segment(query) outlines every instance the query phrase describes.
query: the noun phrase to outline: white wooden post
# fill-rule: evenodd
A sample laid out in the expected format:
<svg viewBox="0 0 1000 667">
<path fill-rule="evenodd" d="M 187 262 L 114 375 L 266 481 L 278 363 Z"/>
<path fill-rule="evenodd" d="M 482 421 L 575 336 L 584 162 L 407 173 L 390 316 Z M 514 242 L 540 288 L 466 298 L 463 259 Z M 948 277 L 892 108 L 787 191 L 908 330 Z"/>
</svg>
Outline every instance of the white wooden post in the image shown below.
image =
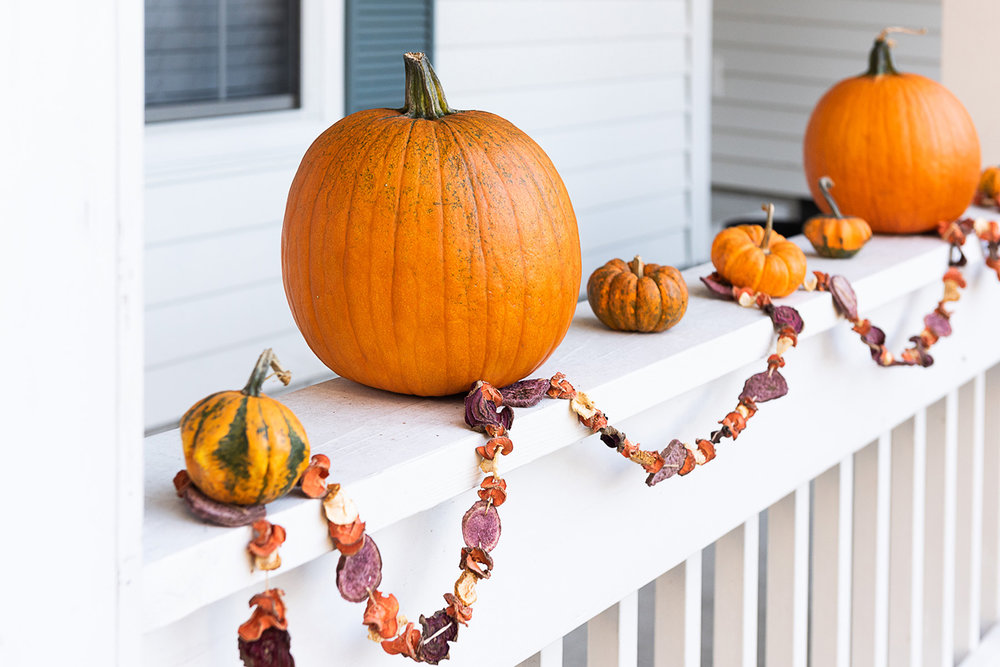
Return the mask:
<svg viewBox="0 0 1000 667">
<path fill-rule="evenodd" d="M 889 467 L 891 462 L 890 441 L 888 435 L 884 435 L 874 444 L 868 446 L 854 456 L 854 512 L 852 593 L 851 664 L 857 667 L 881 667 L 887 663 L 888 556 L 889 538 L 889 498 L 891 479 Z"/>
<path fill-rule="evenodd" d="M 812 593 L 810 603 L 810 664 L 814 667 L 848 667 L 850 663 L 850 595 L 851 539 L 853 507 L 853 458 L 849 458 L 816 478 L 814 485 L 812 571 Z"/>
<path fill-rule="evenodd" d="M 807 603 L 808 599 L 809 518 L 810 510 L 808 483 L 770 507 L 768 513 L 767 599 L 765 655 L 768 666 L 805 667 L 807 661 L 808 615 Z"/>
<path fill-rule="evenodd" d="M 589 621 L 587 625 L 587 662 L 590 667 L 634 667 L 638 660 L 638 591 L 634 591 L 620 601 Z"/>
<path fill-rule="evenodd" d="M 655 583 L 654 624 L 654 667 L 700 667 L 701 663 L 702 553 L 700 549 L 684 562 L 659 577 Z"/>
<path fill-rule="evenodd" d="M 0 106 L 0 216 L 4 237 L 0 250 L 0 293 L 4 382 L 0 391 L 6 415 L 5 460 L 0 469 L 0 492 L 5 509 L 4 596 L 14 602 L 0 607 L 0 665 L 42 665 L 81 662 L 106 665 L 141 665 L 138 586 L 142 511 L 142 334 L 141 245 L 143 91 L 142 4 L 131 0 L 101 2 L 11 0 L 0 6 L 0 75 L 5 103 Z"/>
<path fill-rule="evenodd" d="M 955 605 L 955 657 L 961 659 L 975 649 L 979 642 L 981 593 L 982 530 L 984 413 L 984 377 L 979 375 L 971 381 L 962 386 L 958 393 L 957 482 Z"/>
<path fill-rule="evenodd" d="M 983 631 L 1000 621 L 1000 412 L 997 408 L 1000 403 L 1000 366 L 996 366 L 985 373 L 984 401 L 986 408 L 984 418 L 984 479 L 983 548 L 982 579 L 982 614 L 981 623 Z"/>
<path fill-rule="evenodd" d="M 759 558 L 759 515 L 754 514 L 742 525 L 731 531 L 716 542 L 715 559 L 715 582 L 713 654 L 713 666 L 718 667 L 754 667 L 757 661 L 758 564 Z"/>
</svg>

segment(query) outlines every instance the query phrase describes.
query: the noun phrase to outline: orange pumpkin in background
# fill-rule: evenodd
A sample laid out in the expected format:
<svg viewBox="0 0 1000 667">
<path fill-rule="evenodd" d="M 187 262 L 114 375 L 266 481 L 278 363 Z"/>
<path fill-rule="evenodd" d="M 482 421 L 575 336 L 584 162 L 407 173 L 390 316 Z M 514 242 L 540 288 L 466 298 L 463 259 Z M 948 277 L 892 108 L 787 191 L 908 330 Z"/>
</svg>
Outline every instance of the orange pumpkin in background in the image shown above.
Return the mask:
<svg viewBox="0 0 1000 667">
<path fill-rule="evenodd" d="M 833 185 L 832 180 L 825 176 L 820 178 L 818 184 L 822 194 L 833 214 L 813 216 L 804 224 L 803 233 L 819 255 L 831 258 L 849 258 L 855 255 L 872 236 L 872 230 L 866 221 L 855 216 L 843 216 L 829 190 Z"/>
<path fill-rule="evenodd" d="M 722 230 L 714 239 L 711 250 L 711 261 L 720 275 L 734 286 L 749 288 L 772 297 L 784 297 L 794 292 L 803 281 L 806 271 L 806 257 L 798 246 L 772 230 L 774 208 L 773 204 L 766 204 L 761 207 L 767 212 L 766 226 L 752 225 L 740 225 Z"/>
<path fill-rule="evenodd" d="M 423 53 L 404 55 L 406 73 L 405 108 L 354 112 L 325 131 L 307 150 L 289 191 L 282 235 L 282 267 L 285 290 L 295 321 L 314 353 L 336 373 L 369 386 L 406 394 L 443 395 L 464 391 L 479 378 L 498 386 L 517 381 L 538 367 L 561 342 L 572 320 L 580 288 L 581 254 L 575 215 L 563 182 L 548 157 L 532 139 L 503 118 L 483 111 L 455 111 L 448 106 L 439 81 Z"/>
<path fill-rule="evenodd" d="M 830 212 L 816 183 L 825 174 L 838 183 L 838 199 L 842 209 L 867 221 L 876 233 L 915 233 L 935 229 L 939 222 L 959 218 L 971 201 L 980 177 L 980 147 L 975 127 L 964 105 L 944 86 L 921 75 L 898 72 L 892 61 L 888 33 L 913 31 L 889 27 L 879 34 L 869 55 L 869 71 L 838 83 L 819 100 L 809 121 L 804 140 L 804 165 L 813 198 L 822 210 Z"/>
</svg>

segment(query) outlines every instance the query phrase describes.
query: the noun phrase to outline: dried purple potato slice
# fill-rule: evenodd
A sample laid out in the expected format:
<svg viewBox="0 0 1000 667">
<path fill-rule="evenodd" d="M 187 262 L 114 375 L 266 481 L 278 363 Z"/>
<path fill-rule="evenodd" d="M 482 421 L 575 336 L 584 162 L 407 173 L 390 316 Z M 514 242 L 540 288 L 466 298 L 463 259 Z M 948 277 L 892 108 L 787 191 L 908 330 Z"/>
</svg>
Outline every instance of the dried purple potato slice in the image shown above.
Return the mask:
<svg viewBox="0 0 1000 667">
<path fill-rule="evenodd" d="M 778 370 L 773 370 L 755 374 L 748 378 L 740 395 L 740 400 L 749 399 L 757 403 L 761 403 L 779 398 L 787 394 L 788 390 L 787 382 Z"/>
<path fill-rule="evenodd" d="M 839 275 L 835 275 L 830 277 L 828 284 L 828 288 L 831 294 L 835 306 L 838 312 L 850 321 L 854 322 L 858 320 L 857 299 L 856 294 L 846 277 Z"/>
<path fill-rule="evenodd" d="M 764 309 L 771 319 L 775 331 L 779 331 L 785 327 L 791 328 L 796 334 L 800 334 L 804 328 L 804 323 L 799 313 L 795 308 L 788 306 L 778 306 L 770 305 Z"/>
<path fill-rule="evenodd" d="M 658 472 L 647 475 L 646 484 L 651 487 L 666 479 L 675 475 L 683 464 L 687 455 L 687 450 L 679 440 L 673 439 L 660 453 L 664 460 L 664 465 Z"/>
<path fill-rule="evenodd" d="M 499 391 L 503 397 L 503 404 L 514 408 L 531 407 L 538 404 L 545 396 L 550 386 L 550 380 L 544 378 L 522 380 L 500 388 Z"/>
<path fill-rule="evenodd" d="M 599 431 L 600 433 L 600 438 L 604 444 L 611 448 L 616 448 L 621 447 L 625 439 L 625 434 L 610 425 L 602 427 Z"/>
<path fill-rule="evenodd" d="M 381 571 L 382 563 L 379 550 L 376 544 L 369 535 L 365 535 L 363 545 L 358 552 L 350 556 L 341 556 L 337 566 L 336 575 L 337 586 L 343 598 L 352 602 L 361 602 L 368 599 L 369 590 L 375 590 L 381 582 Z"/>
<path fill-rule="evenodd" d="M 422 646 L 421 657 L 423 662 L 435 665 L 441 661 L 449 658 L 449 642 L 457 641 L 458 629 L 458 623 L 448 615 L 446 610 L 442 609 L 434 613 L 431 617 L 427 618 L 423 615 L 418 618 L 422 628 L 421 639 Z"/>
<path fill-rule="evenodd" d="M 716 271 L 708 276 L 704 276 L 700 278 L 703 284 L 714 294 L 725 298 L 729 300 L 734 300 L 731 284 L 725 281 Z"/>
<path fill-rule="evenodd" d="M 879 348 L 885 343 L 886 337 L 884 331 L 875 326 L 871 326 L 868 332 L 861 336 L 862 340 L 872 348 L 872 356 L 877 359 L 880 353 Z"/>
<path fill-rule="evenodd" d="M 290 650 L 290 636 L 287 631 L 272 627 L 264 630 L 260 638 L 249 642 L 238 637 L 238 646 L 240 658 L 246 667 L 294 667 L 295 662 Z"/>
<path fill-rule="evenodd" d="M 938 337 L 945 337 L 951 335 L 952 329 L 949 320 L 938 312 L 933 312 L 924 317 L 925 327 Z"/>
<path fill-rule="evenodd" d="M 488 425 L 503 425 L 507 430 L 511 428 L 514 415 L 512 408 L 508 406 L 504 406 L 498 410 L 493 403 L 485 398 L 481 387 L 477 387 L 465 397 L 465 421 L 471 428 L 482 429 Z"/>
<path fill-rule="evenodd" d="M 908 340 L 914 344 L 913 352 L 914 350 L 918 356 L 918 364 L 922 367 L 928 367 L 933 365 L 934 359 L 928 352 L 924 346 L 920 336 L 913 336 Z"/>
<path fill-rule="evenodd" d="M 493 550 L 497 546 L 501 533 L 501 523 L 497 508 L 483 499 L 473 504 L 463 517 L 462 522 L 463 537 L 467 546 L 472 547 L 479 547 L 488 552 Z"/>
</svg>

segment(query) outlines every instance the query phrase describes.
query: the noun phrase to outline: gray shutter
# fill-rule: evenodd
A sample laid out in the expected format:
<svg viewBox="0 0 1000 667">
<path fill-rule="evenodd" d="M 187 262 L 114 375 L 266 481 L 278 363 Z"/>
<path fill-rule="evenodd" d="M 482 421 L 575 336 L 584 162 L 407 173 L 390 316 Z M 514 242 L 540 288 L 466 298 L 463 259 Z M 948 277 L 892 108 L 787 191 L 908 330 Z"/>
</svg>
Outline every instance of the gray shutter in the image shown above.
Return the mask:
<svg viewBox="0 0 1000 667">
<path fill-rule="evenodd" d="M 299 80 L 299 0 L 145 0 L 145 60 L 147 121 L 296 106 Z"/>
<path fill-rule="evenodd" d="M 371 108 L 401 108 L 403 103 L 403 53 L 408 52 L 424 52 L 433 60 L 433 0 L 347 0 L 346 33 L 346 113 Z"/>
</svg>

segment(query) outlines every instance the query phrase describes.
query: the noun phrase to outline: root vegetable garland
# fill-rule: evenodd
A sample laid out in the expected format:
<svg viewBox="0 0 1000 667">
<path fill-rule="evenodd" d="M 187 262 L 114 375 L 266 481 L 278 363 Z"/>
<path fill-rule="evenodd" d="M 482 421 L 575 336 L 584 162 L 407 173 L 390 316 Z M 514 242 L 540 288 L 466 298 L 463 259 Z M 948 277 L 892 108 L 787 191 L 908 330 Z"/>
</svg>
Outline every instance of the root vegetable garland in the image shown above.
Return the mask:
<svg viewBox="0 0 1000 667">
<path fill-rule="evenodd" d="M 566 400 L 579 422 L 617 452 L 643 469 L 650 488 L 676 475 L 684 476 L 717 457 L 717 446 L 726 438 L 737 439 L 761 404 L 787 395 L 789 386 L 781 372 L 787 351 L 796 346 L 804 325 L 801 315 L 791 306 L 775 304 L 768 294 L 748 287 L 731 285 L 716 273 L 701 279 L 711 292 L 750 308 L 758 308 L 770 318 L 777 337 L 775 352 L 766 358 L 766 369 L 747 378 L 734 408 L 719 421 L 720 427 L 692 444 L 674 438 L 661 450 L 644 450 L 613 425 L 588 395 L 578 390 L 560 372 L 549 378 L 523 380 L 498 388 L 485 381 L 476 382 L 465 398 L 465 422 L 488 439 L 476 448 L 483 477 L 474 503 L 460 520 L 463 542 L 458 565 L 460 572 L 451 590 L 443 595 L 445 605 L 428 616 L 419 615 L 419 626 L 402 615 L 395 595 L 382 592 L 382 556 L 373 538 L 367 534 L 358 509 L 338 483 L 327 484 L 331 466 L 328 456 L 314 454 L 297 485 L 306 497 L 321 500 L 332 546 L 341 553 L 336 569 L 336 585 L 344 600 L 365 604 L 361 622 L 386 653 L 434 665 L 449 658 L 451 644 L 457 641 L 460 625 L 470 624 L 479 582 L 491 577 L 495 563 L 491 553 L 498 545 L 502 531 L 498 509 L 507 500 L 508 486 L 500 472 L 499 460 L 514 451 L 510 433 L 516 408 L 535 406 L 544 398 Z M 254 568 L 265 571 L 265 590 L 249 599 L 254 612 L 238 631 L 238 652 L 246 667 L 294 667 L 282 589 L 270 587 L 267 575 L 282 564 L 277 550 L 286 539 L 285 529 L 262 518 L 263 506 L 241 507 L 209 499 L 194 486 L 185 471 L 180 471 L 173 482 L 193 513 L 205 520 L 229 526 L 252 523 L 252 536 L 247 546 Z M 934 362 L 928 351 L 936 341 L 951 334 L 950 315 L 945 304 L 958 300 L 965 282 L 959 269 L 967 263 L 962 249 L 969 234 L 975 233 L 984 245 L 987 266 L 1000 274 L 1000 224 L 994 221 L 964 219 L 939 225 L 940 236 L 950 244 L 949 268 L 944 275 L 944 294 L 934 311 L 924 318 L 924 330 L 909 339 L 914 344 L 896 357 L 885 348 L 886 333 L 859 315 L 856 295 L 846 277 L 816 272 L 802 283 L 805 289 L 829 292 L 837 312 L 849 321 L 880 366 L 929 366 Z"/>
</svg>

